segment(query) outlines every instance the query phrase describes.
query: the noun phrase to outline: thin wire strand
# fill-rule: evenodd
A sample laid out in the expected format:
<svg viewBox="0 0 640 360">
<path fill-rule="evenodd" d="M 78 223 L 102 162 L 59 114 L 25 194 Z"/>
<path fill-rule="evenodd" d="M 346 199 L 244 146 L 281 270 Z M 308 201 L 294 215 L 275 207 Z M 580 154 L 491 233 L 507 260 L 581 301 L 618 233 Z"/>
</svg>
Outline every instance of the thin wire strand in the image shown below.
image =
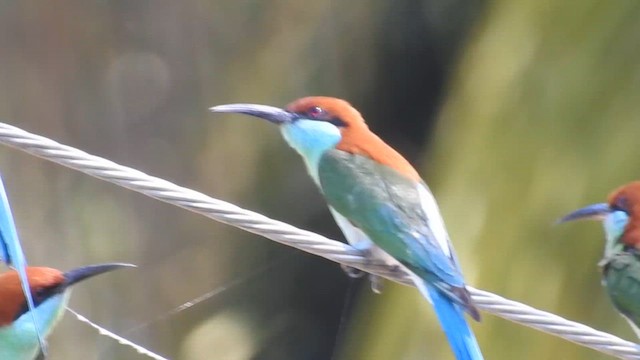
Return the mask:
<svg viewBox="0 0 640 360">
<path fill-rule="evenodd" d="M 30 133 L 8 124 L 0 123 L 0 142 L 31 154 L 157 199 L 186 209 L 216 220 L 262 236 L 285 245 L 291 246 L 309 253 L 401 283 L 411 285 L 407 274 L 400 269 L 390 268 L 379 262 L 366 258 L 358 251 L 348 245 L 261 215 L 158 178 L 56 142 L 47 138 Z M 636 344 L 586 326 L 499 296 L 488 292 L 469 287 L 474 301 L 479 309 L 506 319 L 568 340 L 610 355 L 625 359 L 640 359 L 640 350 Z"/>
<path fill-rule="evenodd" d="M 114 333 L 98 325 L 79 313 L 68 307 L 65 308 L 71 313 L 80 321 L 88 325 L 97 330 L 100 335 L 106 336 L 117 341 L 119 344 L 125 345 L 134 349 L 140 354 L 151 358 L 155 360 L 169 360 L 139 345 L 134 343 L 129 340 Z"/>
<path fill-rule="evenodd" d="M 258 277 L 263 275 L 283 264 L 289 259 L 291 255 L 284 255 L 262 266 L 225 283 L 216 287 L 212 290 L 171 309 L 152 319 L 139 324 L 121 332 L 122 336 L 126 336 L 132 333 L 137 332 L 161 321 L 166 320 L 173 316 L 194 306 L 217 297 L 222 294 L 241 285 L 251 281 L 255 281 Z"/>
</svg>

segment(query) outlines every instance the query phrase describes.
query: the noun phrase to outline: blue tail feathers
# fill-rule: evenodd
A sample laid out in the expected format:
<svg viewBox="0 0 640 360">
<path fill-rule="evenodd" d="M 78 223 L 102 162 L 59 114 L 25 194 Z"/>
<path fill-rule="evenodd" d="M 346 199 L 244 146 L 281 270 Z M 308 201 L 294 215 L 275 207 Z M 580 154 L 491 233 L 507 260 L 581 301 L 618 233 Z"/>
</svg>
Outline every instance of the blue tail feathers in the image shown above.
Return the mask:
<svg viewBox="0 0 640 360">
<path fill-rule="evenodd" d="M 482 360 L 483 358 L 480 348 L 470 327 L 464 317 L 464 312 L 459 306 L 455 304 L 440 291 L 431 285 L 425 283 L 429 297 L 430 297 L 436 313 L 439 320 L 457 360 Z"/>
</svg>

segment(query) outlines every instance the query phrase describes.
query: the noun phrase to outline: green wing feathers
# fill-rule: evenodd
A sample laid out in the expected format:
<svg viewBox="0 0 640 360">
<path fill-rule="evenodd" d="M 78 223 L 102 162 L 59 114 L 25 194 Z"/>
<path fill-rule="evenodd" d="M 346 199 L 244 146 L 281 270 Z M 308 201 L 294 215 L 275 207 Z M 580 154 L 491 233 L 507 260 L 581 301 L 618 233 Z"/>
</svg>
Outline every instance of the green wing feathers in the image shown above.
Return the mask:
<svg viewBox="0 0 640 360">
<path fill-rule="evenodd" d="M 603 269 L 604 282 L 608 293 L 615 307 L 638 327 L 640 327 L 640 256 L 634 252 L 625 251 L 621 251 L 605 259 Z"/>
</svg>

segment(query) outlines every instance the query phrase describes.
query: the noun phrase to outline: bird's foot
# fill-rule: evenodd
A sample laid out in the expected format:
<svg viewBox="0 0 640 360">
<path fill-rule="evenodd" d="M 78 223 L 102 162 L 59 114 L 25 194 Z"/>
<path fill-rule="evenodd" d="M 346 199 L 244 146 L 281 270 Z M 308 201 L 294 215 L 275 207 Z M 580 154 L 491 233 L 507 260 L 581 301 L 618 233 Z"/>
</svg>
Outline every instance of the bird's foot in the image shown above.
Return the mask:
<svg viewBox="0 0 640 360">
<path fill-rule="evenodd" d="M 381 277 L 376 275 L 371 274 L 370 273 L 369 278 L 371 289 L 372 291 L 377 294 L 381 294 L 384 287 L 384 278 Z"/>
<path fill-rule="evenodd" d="M 366 272 L 343 264 L 341 266 L 342 270 L 351 278 L 361 278 L 367 274 Z M 363 246 L 359 247 L 355 245 L 354 247 L 361 255 L 365 260 L 365 265 L 369 264 L 372 256 L 371 246 Z"/>
<path fill-rule="evenodd" d="M 342 269 L 348 277 L 354 279 L 358 279 L 363 277 L 367 274 L 369 279 L 371 288 L 372 291 L 377 294 L 381 294 L 383 289 L 384 281 L 382 277 L 375 275 L 366 273 L 366 272 L 358 269 L 340 264 Z"/>
<path fill-rule="evenodd" d="M 372 291 L 377 294 L 381 294 L 384 287 L 384 278 L 373 274 L 369 274 L 364 271 L 347 266 L 341 265 L 344 272 L 351 278 L 360 278 L 367 274 L 370 282 L 370 286 Z M 373 249 L 370 244 L 367 246 L 354 246 L 360 253 L 365 260 L 365 265 L 373 265 L 375 262 L 375 258 L 373 254 Z M 400 271 L 400 267 L 394 264 L 390 270 L 392 272 Z"/>
<path fill-rule="evenodd" d="M 367 273 L 363 271 L 352 267 L 341 264 L 340 266 L 347 276 L 351 278 L 362 278 Z"/>
</svg>

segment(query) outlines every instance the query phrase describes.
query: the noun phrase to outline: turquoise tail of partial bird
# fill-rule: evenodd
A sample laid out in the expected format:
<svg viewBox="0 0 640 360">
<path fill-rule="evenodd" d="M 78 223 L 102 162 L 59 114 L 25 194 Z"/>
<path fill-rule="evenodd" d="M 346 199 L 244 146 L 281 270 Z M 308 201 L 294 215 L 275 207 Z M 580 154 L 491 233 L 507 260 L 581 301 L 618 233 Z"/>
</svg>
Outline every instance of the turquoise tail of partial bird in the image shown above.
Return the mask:
<svg viewBox="0 0 640 360">
<path fill-rule="evenodd" d="M 465 319 L 463 310 L 439 290 L 431 285 L 426 284 L 427 291 L 439 320 L 457 360 L 482 360 L 483 358 L 481 351 L 474 335 L 469 325 Z"/>
<path fill-rule="evenodd" d="M 0 261 L 4 262 L 9 266 L 17 271 L 19 275 L 21 284 L 33 322 L 33 323 L 43 355 L 47 356 L 46 342 L 36 320 L 35 307 L 27 277 L 26 268 L 27 264 L 17 232 L 5 188 L 1 176 L 0 178 Z"/>
</svg>

